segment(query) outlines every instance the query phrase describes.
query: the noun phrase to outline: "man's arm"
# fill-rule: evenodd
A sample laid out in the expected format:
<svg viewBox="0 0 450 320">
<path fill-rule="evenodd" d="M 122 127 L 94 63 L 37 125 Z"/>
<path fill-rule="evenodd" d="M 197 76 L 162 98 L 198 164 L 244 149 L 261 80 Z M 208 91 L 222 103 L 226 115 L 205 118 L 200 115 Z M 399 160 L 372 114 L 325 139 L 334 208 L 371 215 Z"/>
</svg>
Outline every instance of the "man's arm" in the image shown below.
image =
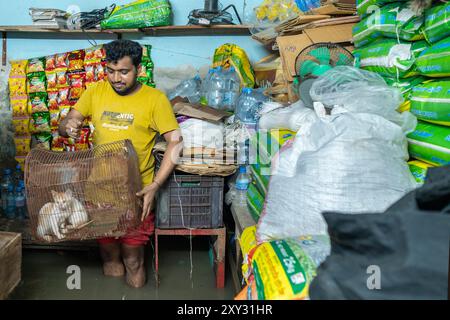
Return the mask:
<svg viewBox="0 0 450 320">
<path fill-rule="evenodd" d="M 167 148 L 164 155 L 161 165 L 154 179 L 152 184 L 145 186 L 143 190 L 137 193 L 137 196 L 144 196 L 142 220 L 143 220 L 147 217 L 151 210 L 155 195 L 158 190 L 163 184 L 167 179 L 174 169 L 178 161 L 180 154 L 182 150 L 182 138 L 180 130 L 174 130 L 163 134 L 163 135 L 168 144 Z"/>
<path fill-rule="evenodd" d="M 80 130 L 82 126 L 82 124 L 85 118 L 79 111 L 72 109 L 68 114 L 65 119 L 60 122 L 59 129 L 59 134 L 64 137 L 67 137 L 78 138 L 80 134 Z"/>
</svg>

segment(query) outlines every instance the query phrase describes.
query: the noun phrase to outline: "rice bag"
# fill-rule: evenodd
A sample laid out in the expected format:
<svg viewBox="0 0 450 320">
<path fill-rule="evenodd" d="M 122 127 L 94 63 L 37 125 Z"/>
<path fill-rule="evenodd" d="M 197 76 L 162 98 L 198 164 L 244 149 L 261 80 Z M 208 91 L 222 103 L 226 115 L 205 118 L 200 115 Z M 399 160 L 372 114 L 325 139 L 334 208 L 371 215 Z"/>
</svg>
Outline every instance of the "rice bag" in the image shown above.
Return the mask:
<svg viewBox="0 0 450 320">
<path fill-rule="evenodd" d="M 30 151 L 31 145 L 31 136 L 18 136 L 14 138 L 14 141 L 16 149 L 16 156 L 27 156 Z"/>
<path fill-rule="evenodd" d="M 396 3 L 392 3 L 385 6 L 363 19 L 353 27 L 353 36 L 355 47 L 359 48 L 364 46 L 381 37 L 385 37 L 410 41 L 415 41 L 423 39 L 422 28 L 424 21 L 423 17 L 416 17 L 413 11 L 407 7 L 409 6 Z"/>
<path fill-rule="evenodd" d="M 54 71 L 52 70 L 56 69 L 56 59 L 55 55 L 50 55 L 46 57 L 46 60 L 45 71 Z"/>
<path fill-rule="evenodd" d="M 11 76 L 8 80 L 9 86 L 10 96 L 23 96 L 27 94 L 27 79 L 24 77 L 17 77 L 11 78 Z"/>
<path fill-rule="evenodd" d="M 445 77 L 450 76 L 450 37 L 449 37 L 433 45 L 427 49 L 422 52 L 419 56 L 416 61 L 417 71 L 421 74 L 430 77 Z"/>
<path fill-rule="evenodd" d="M 51 144 L 52 136 L 50 132 L 41 132 L 32 136 L 31 147 L 32 148 L 39 148 L 47 150 L 51 150 Z"/>
<path fill-rule="evenodd" d="M 68 65 L 67 60 L 67 53 L 60 53 L 62 54 L 57 54 L 55 55 L 56 63 L 55 68 L 58 69 L 67 69 Z"/>
<path fill-rule="evenodd" d="M 11 97 L 10 101 L 13 117 L 19 117 L 28 116 L 28 100 L 27 96 L 24 96 L 20 97 Z"/>
<path fill-rule="evenodd" d="M 376 41 L 362 48 L 357 49 L 353 52 L 357 64 L 360 68 L 377 73 L 384 77 L 405 78 L 417 75 L 417 73 L 414 69 L 415 58 L 412 52 L 410 43 L 398 43 L 397 40 L 391 39 L 381 39 L 383 40 Z"/>
<path fill-rule="evenodd" d="M 60 112 L 59 109 L 57 110 L 50 110 L 50 126 L 52 130 L 58 129 L 59 123 Z"/>
<path fill-rule="evenodd" d="M 66 69 L 58 69 L 56 70 L 57 82 L 57 88 L 64 88 L 69 86 L 68 78 Z"/>
<path fill-rule="evenodd" d="M 43 92 L 39 92 L 35 93 L 30 93 L 29 96 L 29 113 L 32 114 L 36 112 L 48 112 L 47 101 L 47 93 Z"/>
<path fill-rule="evenodd" d="M 84 65 L 85 51 L 83 50 L 78 50 L 70 52 L 69 52 L 67 57 L 68 61 L 68 71 L 84 70 L 83 69 Z"/>
<path fill-rule="evenodd" d="M 424 33 L 427 40 L 431 43 L 435 43 L 446 37 L 450 36 L 450 2 L 436 6 L 434 6 L 426 11 L 425 14 Z"/>
<path fill-rule="evenodd" d="M 386 82 L 388 85 L 399 89 L 401 92 L 405 100 L 409 100 L 411 94 L 411 90 L 416 86 L 428 80 L 427 79 L 427 78 L 421 76 L 418 76 L 409 78 L 404 79 L 400 79 L 398 80 L 395 78 L 384 78 Z"/>
<path fill-rule="evenodd" d="M 48 90 L 52 90 L 57 88 L 57 76 L 56 72 L 52 71 L 53 72 L 46 72 L 47 84 L 47 88 Z"/>
<path fill-rule="evenodd" d="M 29 127 L 30 119 L 28 116 L 13 118 L 12 123 L 16 136 L 24 136 L 29 135 Z"/>
<path fill-rule="evenodd" d="M 30 73 L 27 75 L 28 79 L 28 93 L 42 92 L 46 92 L 46 77 L 45 72 L 36 72 L 34 73 Z"/>
<path fill-rule="evenodd" d="M 412 160 L 414 161 L 409 161 L 408 164 L 410 170 L 415 179 L 417 183 L 423 184 L 425 181 L 428 168 L 433 167 L 433 166 L 427 163 L 417 160 Z"/>
<path fill-rule="evenodd" d="M 10 61 L 11 66 L 10 75 L 13 76 L 26 76 L 26 71 L 28 63 L 28 60 L 12 60 L 14 61 Z"/>
<path fill-rule="evenodd" d="M 58 96 L 59 92 L 57 91 L 52 91 L 48 92 L 48 101 L 47 103 L 49 110 L 59 110 L 58 103 Z"/>
<path fill-rule="evenodd" d="M 420 40 L 418 41 L 412 42 L 411 49 L 411 50 L 413 54 L 416 58 L 419 57 L 422 52 L 428 48 L 429 48 L 429 45 L 427 41 L 425 40 Z"/>
<path fill-rule="evenodd" d="M 63 88 L 59 89 L 58 94 L 58 105 L 69 105 L 69 88 L 67 87 L 65 88 Z"/>
<path fill-rule="evenodd" d="M 32 117 L 30 123 L 32 133 L 50 132 L 50 116 L 49 112 L 37 112 L 33 114 L 32 113 Z"/>
<path fill-rule="evenodd" d="M 409 153 L 411 157 L 428 163 L 437 166 L 442 166 L 450 164 L 450 127 L 443 126 L 435 124 L 418 121 L 415 131 L 407 135 Z"/>
<path fill-rule="evenodd" d="M 416 85 L 412 90 L 410 99 L 411 101 L 411 106 L 410 110 L 418 119 L 443 125 L 450 126 L 450 79 L 446 79 L 441 81 L 434 81 Z"/>
<path fill-rule="evenodd" d="M 44 72 L 45 70 L 46 61 L 45 57 L 39 57 L 41 58 L 37 58 L 29 59 L 28 62 L 27 69 L 27 73 Z"/>
</svg>

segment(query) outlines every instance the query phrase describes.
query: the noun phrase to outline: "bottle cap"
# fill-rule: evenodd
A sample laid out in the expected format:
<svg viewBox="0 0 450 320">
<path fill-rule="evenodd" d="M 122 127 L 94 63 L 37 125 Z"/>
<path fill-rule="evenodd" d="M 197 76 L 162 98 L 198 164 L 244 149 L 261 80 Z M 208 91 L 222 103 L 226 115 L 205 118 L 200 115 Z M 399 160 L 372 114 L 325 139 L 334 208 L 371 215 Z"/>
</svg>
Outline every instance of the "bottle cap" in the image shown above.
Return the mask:
<svg viewBox="0 0 450 320">
<path fill-rule="evenodd" d="M 239 171 L 241 173 L 246 173 L 246 167 L 244 166 L 240 166 Z"/>
<path fill-rule="evenodd" d="M 242 89 L 242 93 L 248 94 L 252 93 L 252 89 L 250 88 L 245 87 L 245 88 Z"/>
</svg>

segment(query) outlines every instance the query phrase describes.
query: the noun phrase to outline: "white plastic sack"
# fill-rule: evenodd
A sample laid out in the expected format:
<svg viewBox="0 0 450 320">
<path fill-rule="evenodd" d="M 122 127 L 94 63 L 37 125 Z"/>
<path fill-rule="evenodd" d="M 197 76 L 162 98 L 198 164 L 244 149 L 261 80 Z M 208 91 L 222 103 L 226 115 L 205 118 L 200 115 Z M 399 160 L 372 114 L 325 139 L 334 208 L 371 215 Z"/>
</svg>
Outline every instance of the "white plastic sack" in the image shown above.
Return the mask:
<svg viewBox="0 0 450 320">
<path fill-rule="evenodd" d="M 295 103 L 286 107 L 279 103 L 275 102 L 270 102 L 264 103 L 260 112 L 259 128 L 264 130 L 279 129 L 285 129 L 297 132 L 303 124 L 310 122 L 315 121 L 316 117 L 314 111 L 304 106 L 303 102 L 299 100 Z"/>
<path fill-rule="evenodd" d="M 407 166 L 408 153 L 405 127 L 411 127 L 414 123 L 395 123 L 380 115 L 396 118 L 394 114 L 382 109 L 395 105 L 391 100 L 384 104 L 361 105 L 362 112 L 347 109 L 347 102 L 342 98 L 340 106 L 334 107 L 331 115 L 327 115 L 324 108 L 316 107 L 317 120 L 300 127 L 290 148 L 284 149 L 273 164 L 270 183 L 264 211 L 259 221 L 257 235 L 260 242 L 277 239 L 315 234 L 327 234 L 327 226 L 321 213 L 327 211 L 350 213 L 382 212 L 417 185 Z M 370 83 L 367 87 L 361 86 L 359 101 L 363 101 L 363 94 L 368 94 L 370 103 L 376 102 L 371 99 Z M 349 106 L 354 106 L 354 100 L 348 99 Z M 396 90 L 385 85 L 385 91 Z M 333 102 L 340 100 L 337 93 Z M 384 96 L 390 96 L 387 91 Z M 342 95 L 348 94 L 343 90 Z"/>
<path fill-rule="evenodd" d="M 180 123 L 180 127 L 183 138 L 183 142 L 184 148 L 197 147 L 202 147 L 218 149 L 222 149 L 223 147 L 224 126 L 223 123 L 216 123 L 205 121 L 198 119 L 191 118 Z"/>
</svg>

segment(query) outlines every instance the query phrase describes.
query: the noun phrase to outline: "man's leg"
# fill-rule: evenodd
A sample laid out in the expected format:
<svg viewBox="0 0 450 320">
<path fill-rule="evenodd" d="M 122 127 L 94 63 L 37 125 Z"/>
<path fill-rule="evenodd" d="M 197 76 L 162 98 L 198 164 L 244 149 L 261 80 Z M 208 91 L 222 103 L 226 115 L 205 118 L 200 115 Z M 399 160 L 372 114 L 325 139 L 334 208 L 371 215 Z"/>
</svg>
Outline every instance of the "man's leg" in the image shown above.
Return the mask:
<svg viewBox="0 0 450 320">
<path fill-rule="evenodd" d="M 144 245 L 133 245 L 122 243 L 122 256 L 126 271 L 126 280 L 129 285 L 136 288 L 139 288 L 145 285 L 146 280 L 146 276 L 144 262 Z"/>
<path fill-rule="evenodd" d="M 125 273 L 124 265 L 123 265 L 121 257 L 120 243 L 117 241 L 106 241 L 108 239 L 101 239 L 105 241 L 97 241 L 99 242 L 100 253 L 103 261 L 103 272 L 105 276 L 111 276 L 116 277 L 123 276 Z"/>
</svg>

